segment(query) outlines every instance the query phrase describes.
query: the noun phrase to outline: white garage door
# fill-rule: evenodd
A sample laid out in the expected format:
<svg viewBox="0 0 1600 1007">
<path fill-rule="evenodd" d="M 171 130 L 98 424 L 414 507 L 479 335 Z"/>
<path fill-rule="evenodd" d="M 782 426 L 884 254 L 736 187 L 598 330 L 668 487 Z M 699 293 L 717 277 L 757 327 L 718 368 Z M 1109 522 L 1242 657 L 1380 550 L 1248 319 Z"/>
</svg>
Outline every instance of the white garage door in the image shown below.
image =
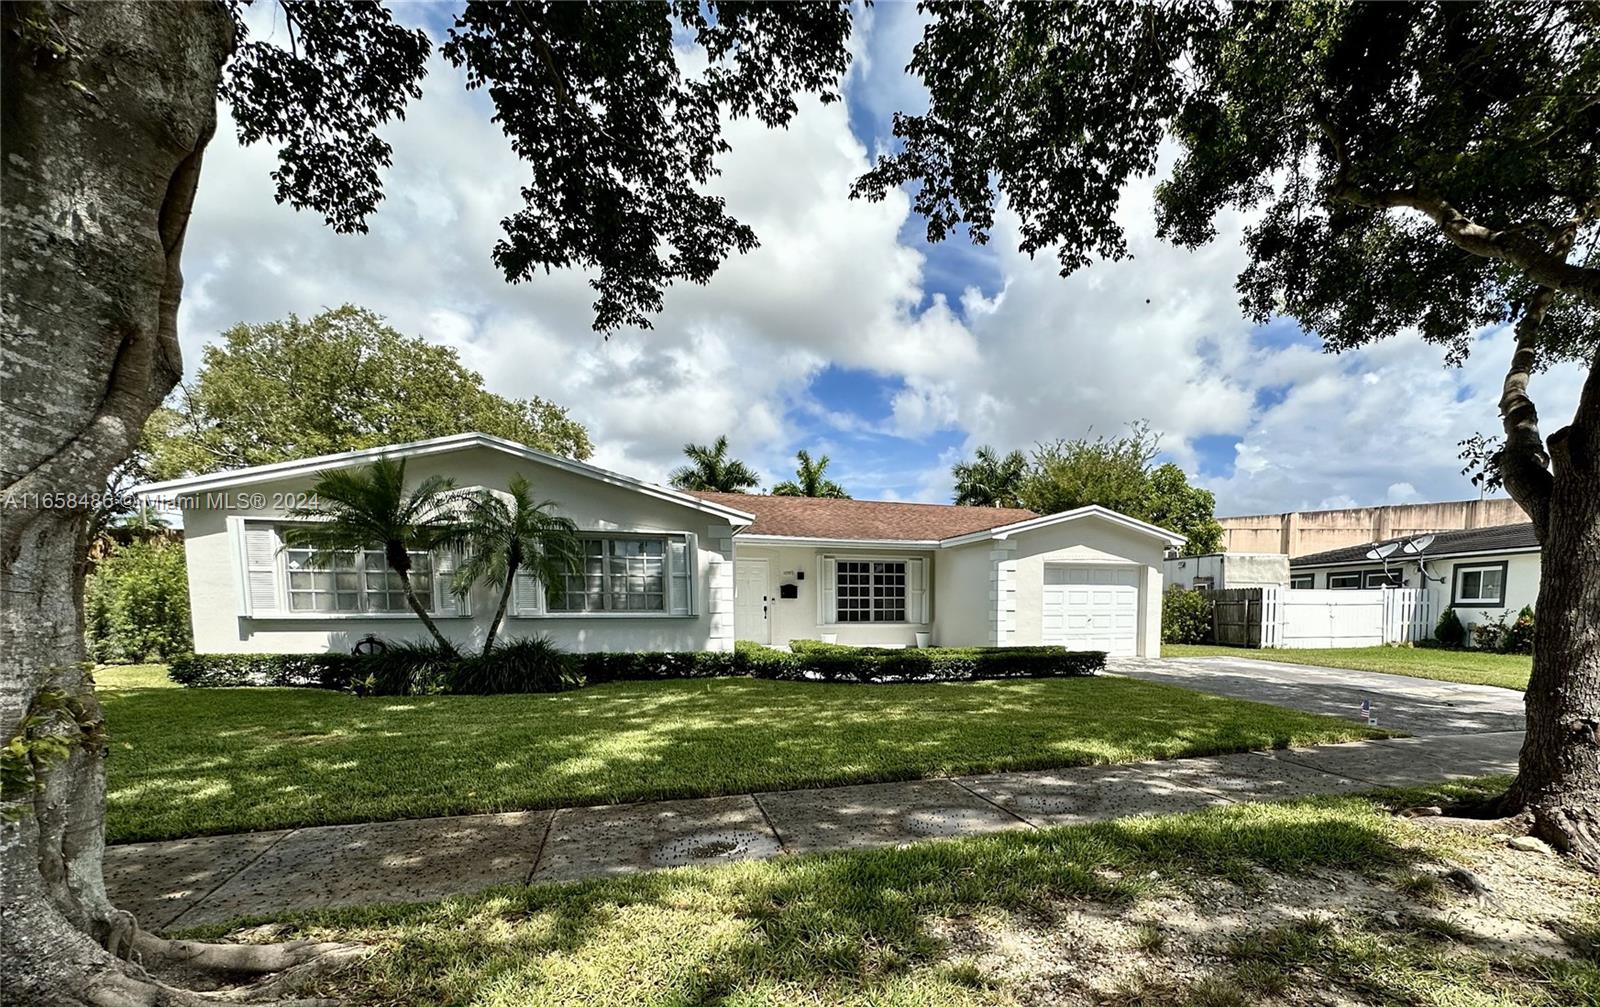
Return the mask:
<svg viewBox="0 0 1600 1007">
<path fill-rule="evenodd" d="M 1042 642 L 1080 650 L 1101 650 L 1114 655 L 1134 655 L 1137 651 L 1139 596 L 1139 573 L 1137 569 L 1109 566 L 1046 564 L 1044 576 Z"/>
</svg>

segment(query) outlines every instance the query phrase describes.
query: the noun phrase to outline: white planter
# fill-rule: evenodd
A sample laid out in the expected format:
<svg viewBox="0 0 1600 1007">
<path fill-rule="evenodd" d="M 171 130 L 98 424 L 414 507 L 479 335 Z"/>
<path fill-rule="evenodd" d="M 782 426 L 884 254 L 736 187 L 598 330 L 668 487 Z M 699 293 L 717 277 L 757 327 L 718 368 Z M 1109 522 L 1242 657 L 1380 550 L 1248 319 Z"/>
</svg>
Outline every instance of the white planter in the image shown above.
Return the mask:
<svg viewBox="0 0 1600 1007">
<path fill-rule="evenodd" d="M 825 644 L 836 644 L 838 640 L 838 636 L 837 633 L 822 633 L 820 636 L 821 642 Z"/>
<path fill-rule="evenodd" d="M 915 635 L 915 644 L 917 648 L 928 648 L 931 644 L 931 633 L 927 632 L 917 632 Z"/>
</svg>

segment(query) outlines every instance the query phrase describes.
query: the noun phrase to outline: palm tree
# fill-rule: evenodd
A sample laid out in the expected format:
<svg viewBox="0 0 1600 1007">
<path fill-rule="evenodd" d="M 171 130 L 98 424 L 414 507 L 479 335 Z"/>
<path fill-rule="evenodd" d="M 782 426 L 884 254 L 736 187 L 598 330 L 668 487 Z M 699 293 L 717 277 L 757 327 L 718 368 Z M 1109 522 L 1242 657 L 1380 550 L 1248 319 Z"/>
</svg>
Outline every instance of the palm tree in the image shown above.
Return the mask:
<svg viewBox="0 0 1600 1007">
<path fill-rule="evenodd" d="M 822 476 L 830 461 L 829 457 L 824 455 L 813 461 L 808 451 L 802 449 L 797 452 L 797 463 L 796 480 L 786 480 L 775 485 L 771 491 L 772 495 L 841 498 L 848 499 L 849 495 L 840 485 Z"/>
<path fill-rule="evenodd" d="M 454 646 L 444 637 L 419 599 L 411 580 L 411 551 L 432 551 L 455 535 L 457 497 L 452 479 L 437 475 L 428 477 L 408 491 L 405 487 L 406 461 L 382 457 L 370 465 L 352 469 L 337 469 L 321 472 L 312 488 L 311 504 L 290 509 L 291 517 L 315 519 L 310 523 L 285 529 L 285 547 L 311 549 L 313 565 L 332 568 L 338 556 L 381 546 L 387 568 L 399 576 L 406 601 L 443 651 L 454 653 Z"/>
<path fill-rule="evenodd" d="M 711 446 L 685 444 L 683 449 L 691 464 L 673 470 L 670 477 L 671 485 L 684 490 L 742 493 L 757 486 L 760 478 L 740 460 L 727 457 L 728 437 L 724 435 L 718 437 Z"/>
<path fill-rule="evenodd" d="M 1027 469 L 1027 460 L 1021 451 L 1015 450 L 1001 458 L 992 447 L 986 445 L 978 448 L 972 461 L 956 463 L 952 468 L 955 485 L 954 502 L 959 505 L 989 507 L 1022 507 L 1019 494 Z"/>
<path fill-rule="evenodd" d="M 483 646 L 483 654 L 489 655 L 512 598 L 516 576 L 523 572 L 559 597 L 564 585 L 564 574 L 581 568 L 582 548 L 575 523 L 551 512 L 556 506 L 553 500 L 534 502 L 530 482 L 519 473 L 510 480 L 505 493 L 484 489 L 469 498 L 462 509 L 460 525 L 450 542 L 462 550 L 465 558 L 455 578 L 454 592 L 463 597 L 481 580 L 500 592 L 498 605 Z"/>
</svg>

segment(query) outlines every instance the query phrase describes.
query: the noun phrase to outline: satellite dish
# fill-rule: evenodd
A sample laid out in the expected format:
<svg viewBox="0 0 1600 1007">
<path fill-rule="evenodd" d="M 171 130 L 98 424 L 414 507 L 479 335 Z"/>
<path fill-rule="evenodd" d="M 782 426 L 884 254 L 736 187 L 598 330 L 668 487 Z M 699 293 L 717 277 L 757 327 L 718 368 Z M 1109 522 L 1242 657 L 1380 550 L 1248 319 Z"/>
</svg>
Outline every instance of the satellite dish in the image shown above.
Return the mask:
<svg viewBox="0 0 1600 1007">
<path fill-rule="evenodd" d="M 1385 559 L 1399 548 L 1399 543 L 1392 542 L 1379 546 L 1375 547 L 1366 553 L 1366 558 L 1374 560 L 1378 560 Z"/>
<path fill-rule="evenodd" d="M 1435 536 L 1431 534 L 1427 534 L 1405 542 L 1404 549 L 1408 554 L 1421 554 L 1434 540 Z"/>
</svg>

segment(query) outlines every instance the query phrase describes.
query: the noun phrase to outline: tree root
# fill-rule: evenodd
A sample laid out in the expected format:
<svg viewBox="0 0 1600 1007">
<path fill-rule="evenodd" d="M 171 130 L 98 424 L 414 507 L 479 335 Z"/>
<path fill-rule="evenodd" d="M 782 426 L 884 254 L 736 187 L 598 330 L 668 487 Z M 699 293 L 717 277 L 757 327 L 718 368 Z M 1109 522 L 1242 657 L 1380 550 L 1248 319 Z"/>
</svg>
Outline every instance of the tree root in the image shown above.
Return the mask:
<svg viewBox="0 0 1600 1007">
<path fill-rule="evenodd" d="M 370 949 L 356 945 L 299 941 L 268 945 L 235 945 L 163 940 L 143 933 L 134 939 L 140 951 L 152 954 L 152 973 L 130 962 L 121 969 L 105 969 L 89 983 L 81 1002 L 96 1007 L 211 1007 L 221 1004 L 260 1004 L 275 1007 L 336 1007 L 339 1000 L 295 995 L 364 958 Z M 203 990 L 181 987 L 170 982 L 189 979 L 195 974 L 214 976 L 264 976 L 258 981 Z"/>
<path fill-rule="evenodd" d="M 325 958 L 344 963 L 365 952 L 360 946 L 343 943 L 300 940 L 269 944 L 215 943 L 165 939 L 141 930 L 133 937 L 132 945 L 141 963 L 152 970 L 171 969 L 206 973 L 235 978 L 279 973 Z"/>
<path fill-rule="evenodd" d="M 1531 812 L 1533 821 L 1531 834 L 1546 841 L 1559 852 L 1566 854 L 1590 873 L 1600 873 L 1600 810 L 1594 802 L 1575 802 L 1535 806 Z"/>
<path fill-rule="evenodd" d="M 138 931 L 130 940 L 135 959 L 103 968 L 86 983 L 77 997 L 62 1002 L 97 1007 L 216 1007 L 220 1004 L 270 1005 L 274 1007 L 337 1007 L 339 1000 L 298 995 L 365 957 L 370 949 L 357 945 L 300 940 L 275 944 L 218 944 L 164 939 Z"/>
<path fill-rule="evenodd" d="M 1528 835 L 1532 827 L 1532 816 L 1526 813 L 1506 817 L 1486 818 L 1466 817 L 1447 813 L 1443 815 L 1428 817 L 1424 816 L 1412 817 L 1407 820 L 1413 825 L 1428 830 L 1447 830 L 1485 836 L 1497 834 Z M 1456 812 L 1464 809 L 1449 809 Z"/>
</svg>

